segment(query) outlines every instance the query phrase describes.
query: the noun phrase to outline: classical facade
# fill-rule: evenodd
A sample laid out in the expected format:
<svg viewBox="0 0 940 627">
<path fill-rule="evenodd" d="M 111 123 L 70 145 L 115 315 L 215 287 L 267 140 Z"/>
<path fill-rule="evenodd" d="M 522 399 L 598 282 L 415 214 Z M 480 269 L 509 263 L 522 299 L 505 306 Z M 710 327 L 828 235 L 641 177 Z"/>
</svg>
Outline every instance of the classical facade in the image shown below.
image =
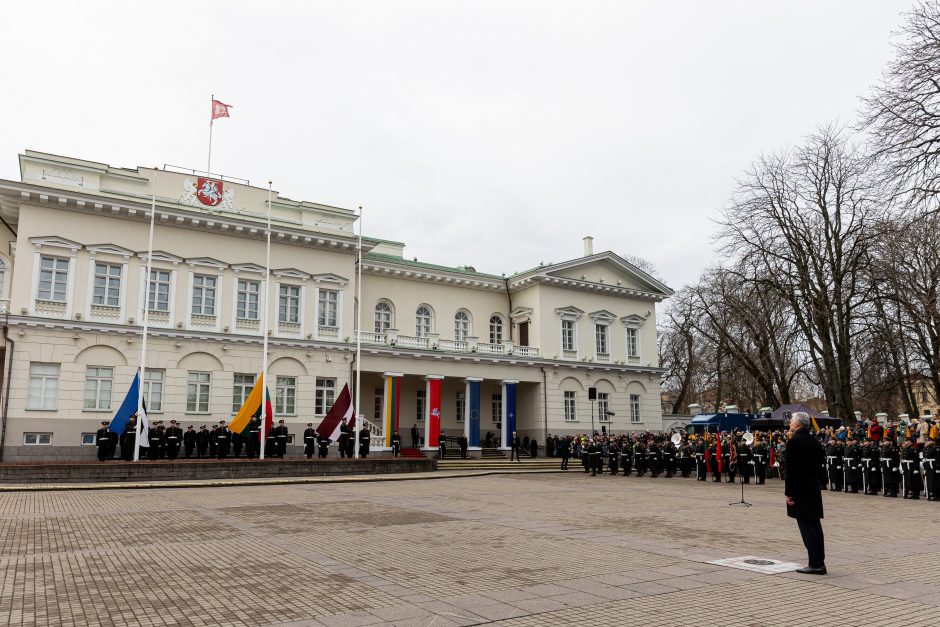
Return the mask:
<svg viewBox="0 0 940 627">
<path fill-rule="evenodd" d="M 357 242 L 354 211 L 271 195 L 271 275 L 265 280 L 267 189 L 244 181 L 165 169 L 127 168 L 29 151 L 20 156 L 21 181 L 0 181 L 0 296 L 5 324 L 2 412 L 4 460 L 90 455 L 96 426 L 112 417 L 139 366 L 144 305 L 150 305 L 145 396 L 152 419 L 199 425 L 228 420 L 248 393 L 262 365 L 262 316 L 269 311 L 269 384 L 277 415 L 298 437 L 307 422 L 317 423 L 347 382 L 355 395 Z M 397 423 L 407 445 L 412 426 L 417 424 L 424 444 L 435 444 L 439 430 L 450 437 L 465 432 L 474 448 L 490 438 L 503 447 L 510 431 L 543 439 L 546 433 L 579 433 L 603 426 L 616 431 L 659 428 L 661 420 L 655 306 L 672 291 L 612 252 L 594 253 L 586 237 L 584 257 L 507 276 L 482 273 L 470 267 L 446 267 L 406 258 L 403 243 L 363 238 L 360 411 L 381 447 Z M 148 244 L 151 202 L 155 198 L 155 230 L 152 256 Z M 597 389 L 597 401 L 589 401 L 589 388 Z"/>
</svg>

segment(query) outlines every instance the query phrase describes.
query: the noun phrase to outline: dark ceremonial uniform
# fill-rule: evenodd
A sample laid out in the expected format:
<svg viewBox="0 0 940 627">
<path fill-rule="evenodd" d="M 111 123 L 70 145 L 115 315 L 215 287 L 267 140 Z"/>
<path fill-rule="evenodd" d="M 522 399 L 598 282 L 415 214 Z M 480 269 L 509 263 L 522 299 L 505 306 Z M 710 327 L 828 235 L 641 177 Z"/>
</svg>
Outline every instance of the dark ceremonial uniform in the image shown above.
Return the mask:
<svg viewBox="0 0 940 627">
<path fill-rule="evenodd" d="M 126 461 L 130 461 L 133 459 L 134 451 L 137 442 L 136 423 L 131 420 L 125 427 L 122 435 L 121 436 L 121 457 Z"/>
<path fill-rule="evenodd" d="M 860 478 L 861 462 L 859 445 L 853 440 L 846 445 L 843 456 L 843 467 L 846 491 L 852 493 L 858 493 L 859 484 L 861 483 Z"/>
<path fill-rule="evenodd" d="M 587 447 L 588 465 L 590 467 L 592 476 L 596 476 L 597 467 L 600 451 L 596 443 L 591 441 Z"/>
<path fill-rule="evenodd" d="M 444 459 L 446 452 L 447 445 L 446 438 L 444 434 L 440 434 L 438 441 L 439 455 L 439 459 Z"/>
<path fill-rule="evenodd" d="M 160 458 L 162 434 L 161 430 L 157 429 L 148 429 L 148 441 L 149 445 L 148 450 L 148 457 L 152 462 Z"/>
<path fill-rule="evenodd" d="M 396 432 L 394 432 L 391 437 L 391 446 L 394 458 L 400 456 L 401 444 L 401 439 L 400 435 Z"/>
<path fill-rule="evenodd" d="M 676 449 L 674 445 L 670 440 L 662 445 L 662 463 L 666 474 L 666 478 L 672 478 L 675 472 L 676 464 Z"/>
<path fill-rule="evenodd" d="M 741 474 L 744 484 L 750 484 L 750 480 L 753 468 L 753 456 L 750 447 L 746 444 L 742 442 L 736 446 L 738 472 Z"/>
<path fill-rule="evenodd" d="M 769 460 L 769 448 L 766 442 L 761 440 L 755 443 L 752 454 L 753 460 L 753 466 L 756 485 L 765 485 L 767 464 Z"/>
<path fill-rule="evenodd" d="M 192 458 L 196 446 L 197 434 L 190 426 L 183 434 L 183 440 L 184 454 L 186 459 Z"/>
<path fill-rule="evenodd" d="M 198 458 L 202 458 L 206 456 L 209 448 L 209 433 L 203 424 L 196 435 L 196 449 Z"/>
<path fill-rule="evenodd" d="M 271 458 L 276 456 L 277 442 L 276 433 L 276 429 L 273 427 L 266 431 L 264 447 L 264 452 L 265 458 Z"/>
<path fill-rule="evenodd" d="M 208 432 L 208 452 L 210 458 L 216 458 L 217 456 L 218 445 L 217 434 L 218 429 L 217 425 L 213 425 L 211 429 Z"/>
<path fill-rule="evenodd" d="M 97 430 L 96 435 L 97 456 L 98 460 L 103 462 L 110 458 L 111 442 L 111 432 L 107 426 L 103 426 Z"/>
<path fill-rule="evenodd" d="M 216 430 L 217 456 L 218 459 L 223 459 L 228 456 L 231 442 L 231 433 L 225 426 L 221 426 Z"/>
<path fill-rule="evenodd" d="M 608 449 L 608 464 L 611 476 L 617 476 L 619 469 L 619 449 L 616 444 L 611 444 Z"/>
<path fill-rule="evenodd" d="M 886 440 L 881 452 L 882 487 L 882 495 L 886 497 L 897 497 L 900 487 L 900 452 L 894 443 Z"/>
<path fill-rule="evenodd" d="M 703 440 L 696 444 L 695 451 L 696 477 L 697 481 L 706 481 L 707 475 L 707 468 L 705 462 L 705 455 L 708 449 L 707 443 Z"/>
<path fill-rule="evenodd" d="M 695 452 L 691 444 L 687 441 L 681 444 L 679 463 L 680 473 L 683 478 L 690 478 L 694 462 L 695 456 Z"/>
<path fill-rule="evenodd" d="M 284 458 L 286 451 L 289 435 L 288 427 L 284 424 L 280 424 L 273 429 L 276 440 L 276 456 L 279 458 Z"/>
<path fill-rule="evenodd" d="M 637 477 L 643 477 L 646 473 L 648 461 L 646 447 L 642 442 L 637 442 L 634 447 L 634 464 L 636 467 Z"/>
<path fill-rule="evenodd" d="M 240 433 L 232 431 L 230 432 L 231 438 L 231 448 L 233 457 L 240 457 L 245 437 L 244 432 Z"/>
<path fill-rule="evenodd" d="M 736 468 L 731 462 L 731 447 L 735 445 L 729 441 L 722 444 L 722 458 L 723 468 L 727 482 L 735 483 L 736 473 Z"/>
<path fill-rule="evenodd" d="M 318 457 L 322 459 L 328 456 L 329 445 L 332 441 L 327 437 L 323 435 L 319 435 L 317 440 L 318 446 Z"/>
<path fill-rule="evenodd" d="M 646 451 L 647 465 L 650 472 L 651 478 L 657 478 L 662 470 L 662 453 L 657 442 L 653 440 L 647 447 Z"/>
<path fill-rule="evenodd" d="M 345 431 L 341 430 L 338 440 L 338 447 L 341 459 L 346 457 L 347 441 L 352 437 Z"/>
<path fill-rule="evenodd" d="M 260 418 L 252 418 L 246 428 L 247 435 L 245 442 L 246 455 L 250 460 L 258 457 L 260 453 L 260 449 L 261 441 L 260 436 L 262 424 Z"/>
<path fill-rule="evenodd" d="M 621 459 L 620 464 L 623 470 L 623 476 L 628 476 L 632 473 L 633 459 L 633 445 L 630 441 L 626 441 L 621 448 Z"/>
<path fill-rule="evenodd" d="M 940 448 L 931 440 L 927 440 L 923 453 L 922 463 L 924 474 L 926 494 L 929 501 L 936 501 L 940 500 L 940 495 L 938 491 L 940 475 Z"/>
<path fill-rule="evenodd" d="M 903 476 L 903 498 L 909 499 L 919 500 L 921 488 L 920 457 L 916 448 L 912 445 L 906 442 L 901 451 L 901 460 Z"/>
<path fill-rule="evenodd" d="M 571 454 L 571 446 L 569 441 L 566 439 L 561 439 L 556 443 L 555 448 L 556 453 L 561 459 L 560 469 L 567 470 L 570 456 Z"/>
<path fill-rule="evenodd" d="M 359 431 L 358 435 L 359 441 L 359 454 L 361 458 L 367 458 L 369 454 L 371 438 L 370 430 L 364 429 Z"/>
<path fill-rule="evenodd" d="M 307 427 L 303 433 L 304 449 L 304 453 L 307 459 L 311 459 L 315 453 L 317 436 L 313 427 Z"/>
<path fill-rule="evenodd" d="M 166 448 L 166 455 L 168 459 L 173 460 L 177 459 L 179 451 L 183 438 L 183 432 L 178 426 L 172 425 L 165 430 Z"/>
<path fill-rule="evenodd" d="M 116 448 L 117 449 L 120 437 L 116 432 L 112 431 L 110 433 L 109 455 L 109 459 L 115 459 Z"/>
<path fill-rule="evenodd" d="M 712 477 L 712 482 L 721 482 L 721 470 L 719 467 L 719 459 L 717 443 L 713 442 L 708 446 L 709 459 L 709 463 L 711 467 Z"/>
</svg>

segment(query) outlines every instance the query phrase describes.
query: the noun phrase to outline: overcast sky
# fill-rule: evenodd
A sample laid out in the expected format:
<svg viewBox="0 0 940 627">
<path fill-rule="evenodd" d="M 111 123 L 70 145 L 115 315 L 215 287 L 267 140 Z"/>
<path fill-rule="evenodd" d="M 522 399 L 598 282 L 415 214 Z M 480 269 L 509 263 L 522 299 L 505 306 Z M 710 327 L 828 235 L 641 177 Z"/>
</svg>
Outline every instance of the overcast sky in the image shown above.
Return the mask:
<svg viewBox="0 0 940 627">
<path fill-rule="evenodd" d="M 365 234 L 407 242 L 407 257 L 507 274 L 536 265 L 581 256 L 583 235 L 595 236 L 595 249 L 639 255 L 652 261 L 670 286 L 680 288 L 712 261 L 713 222 L 742 172 L 759 154 L 797 143 L 820 122 L 854 122 L 861 95 L 876 81 L 891 56 L 890 38 L 914 0 L 610 1 L 529 2 L 376 1 L 60 2 L 47 0 L 6 4 L 0 48 L 3 94 L 0 100 L 0 178 L 19 179 L 16 155 L 28 148 L 131 167 L 170 164 L 205 169 L 210 94 L 233 106 L 232 117 L 215 123 L 212 170 L 263 185 L 269 178 L 283 196 L 351 208 L 365 206 Z"/>
</svg>

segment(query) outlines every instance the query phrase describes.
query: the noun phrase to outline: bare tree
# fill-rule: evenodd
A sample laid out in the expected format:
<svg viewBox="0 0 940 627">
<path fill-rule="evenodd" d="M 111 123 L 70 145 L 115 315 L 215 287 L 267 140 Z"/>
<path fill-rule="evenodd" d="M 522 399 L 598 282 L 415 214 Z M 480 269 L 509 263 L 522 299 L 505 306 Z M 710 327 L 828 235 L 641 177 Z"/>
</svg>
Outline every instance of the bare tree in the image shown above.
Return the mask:
<svg viewBox="0 0 940 627">
<path fill-rule="evenodd" d="M 940 8 L 936 2 L 919 1 L 907 16 L 908 20 L 897 37 L 895 59 L 889 64 L 880 83 L 864 101 L 865 109 L 862 124 L 873 136 L 876 156 L 880 158 L 886 175 L 898 192 L 915 201 L 935 198 L 940 192 L 940 84 Z"/>
<path fill-rule="evenodd" d="M 869 161 L 861 150 L 849 142 L 844 132 L 832 127 L 824 127 L 809 137 L 803 146 L 789 153 L 761 157 L 746 175 L 721 221 L 721 240 L 724 252 L 735 259 L 745 259 L 759 269 L 758 284 L 789 304 L 796 325 L 806 343 L 808 355 L 832 415 L 853 420 L 852 360 L 853 336 L 857 331 L 862 307 L 868 298 L 861 275 L 873 234 L 870 228 L 884 213 L 883 204 L 878 201 L 869 168 Z"/>
</svg>

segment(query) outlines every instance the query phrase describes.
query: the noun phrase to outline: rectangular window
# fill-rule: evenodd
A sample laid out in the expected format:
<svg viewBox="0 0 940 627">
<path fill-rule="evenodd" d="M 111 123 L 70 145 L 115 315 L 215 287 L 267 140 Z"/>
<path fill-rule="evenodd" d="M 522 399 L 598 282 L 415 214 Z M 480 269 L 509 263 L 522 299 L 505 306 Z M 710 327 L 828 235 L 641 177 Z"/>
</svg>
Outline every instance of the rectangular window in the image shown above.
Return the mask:
<svg viewBox="0 0 940 627">
<path fill-rule="evenodd" d="M 630 418 L 632 423 L 637 423 L 641 422 L 640 407 L 640 396 L 637 394 L 632 394 L 629 396 L 630 412 Z"/>
<path fill-rule="evenodd" d="M 417 421 L 423 421 L 424 419 L 426 408 L 426 390 L 418 390 L 416 396 L 416 417 Z"/>
<path fill-rule="evenodd" d="M 30 366 L 27 404 L 26 408 L 33 410 L 57 410 L 57 394 L 60 368 L 60 364 L 48 364 L 32 363 Z"/>
<path fill-rule="evenodd" d="M 576 406 L 576 392 L 572 391 L 564 391 L 564 413 L 565 421 L 577 421 Z"/>
<path fill-rule="evenodd" d="M 610 353 L 608 348 L 609 344 L 608 339 L 609 327 L 606 325 L 597 324 L 595 327 L 596 353 L 599 355 L 606 355 Z"/>
<path fill-rule="evenodd" d="M 192 371 L 188 373 L 187 384 L 187 412 L 192 413 L 209 413 L 210 401 L 211 372 L 196 372 Z"/>
<path fill-rule="evenodd" d="M 281 285 L 279 289 L 279 321 L 289 323 L 299 323 L 300 294 L 300 287 L 291 285 Z"/>
<path fill-rule="evenodd" d="M 296 377 L 277 376 L 276 381 L 275 413 L 278 415 L 286 415 L 291 416 L 296 415 L 295 407 L 296 395 Z"/>
<path fill-rule="evenodd" d="M 93 292 L 93 304 L 101 306 L 116 307 L 120 307 L 120 294 L 121 276 L 122 266 L 115 264 L 109 264 L 96 262 L 95 266 Z"/>
<path fill-rule="evenodd" d="M 94 446 L 97 444 L 96 439 L 96 433 L 81 433 L 81 446 Z"/>
<path fill-rule="evenodd" d="M 192 314 L 196 315 L 215 316 L 216 289 L 217 277 L 205 275 L 193 275 Z"/>
<path fill-rule="evenodd" d="M 255 382 L 255 374 L 235 373 L 233 387 L 232 412 L 233 414 L 238 412 L 247 399 Z"/>
<path fill-rule="evenodd" d="M 599 392 L 597 395 L 597 401 L 599 421 L 609 422 L 610 418 L 607 414 L 609 407 L 609 393 L 603 393 Z"/>
<path fill-rule="evenodd" d="M 24 433 L 23 444 L 28 446 L 37 445 L 52 445 L 52 433 Z"/>
<path fill-rule="evenodd" d="M 566 351 L 575 351 L 575 322 L 572 320 L 562 320 L 561 324 L 562 326 L 562 349 Z"/>
<path fill-rule="evenodd" d="M 258 320 L 260 283 L 258 281 L 244 280 L 237 280 L 237 292 L 236 315 L 237 319 Z"/>
<path fill-rule="evenodd" d="M 492 423 L 502 423 L 502 394 L 492 394 L 491 400 L 492 414 Z"/>
<path fill-rule="evenodd" d="M 42 256 L 40 262 L 40 271 L 37 298 L 41 300 L 60 302 L 65 302 L 67 289 L 69 264 L 69 259 L 47 256 Z"/>
<path fill-rule="evenodd" d="M 318 325 L 322 327 L 338 327 L 338 291 L 334 290 L 324 290 L 319 290 L 318 305 Z"/>
<path fill-rule="evenodd" d="M 928 403 L 928 392 L 924 390 L 921 394 L 921 402 L 924 403 Z"/>
<path fill-rule="evenodd" d="M 626 328 L 627 348 L 627 357 L 639 358 L 639 350 L 638 329 L 632 328 Z"/>
<path fill-rule="evenodd" d="M 316 378 L 315 403 L 315 414 L 319 416 L 326 414 L 332 406 L 334 402 L 336 380 L 332 378 Z"/>
<path fill-rule="evenodd" d="M 465 392 L 458 392 L 456 396 L 456 421 L 460 423 L 464 422 L 465 402 Z"/>
<path fill-rule="evenodd" d="M 144 387 L 143 394 L 147 413 L 153 413 L 162 412 L 162 403 L 165 374 L 163 370 L 145 370 Z"/>
<path fill-rule="evenodd" d="M 169 300 L 170 292 L 171 272 L 167 270 L 160 270 L 152 269 L 150 273 L 150 279 L 148 287 L 148 305 L 150 311 L 165 312 L 169 312 Z"/>
<path fill-rule="evenodd" d="M 113 383 L 113 369 L 109 367 L 95 367 L 94 366 L 86 368 L 86 377 L 84 395 L 83 409 L 88 410 L 107 410 L 111 408 L 111 399 Z"/>
<path fill-rule="evenodd" d="M 374 418 L 373 422 L 376 424 L 382 424 L 384 404 L 384 387 L 376 387 L 374 391 L 374 413 L 373 411 Z"/>
</svg>

